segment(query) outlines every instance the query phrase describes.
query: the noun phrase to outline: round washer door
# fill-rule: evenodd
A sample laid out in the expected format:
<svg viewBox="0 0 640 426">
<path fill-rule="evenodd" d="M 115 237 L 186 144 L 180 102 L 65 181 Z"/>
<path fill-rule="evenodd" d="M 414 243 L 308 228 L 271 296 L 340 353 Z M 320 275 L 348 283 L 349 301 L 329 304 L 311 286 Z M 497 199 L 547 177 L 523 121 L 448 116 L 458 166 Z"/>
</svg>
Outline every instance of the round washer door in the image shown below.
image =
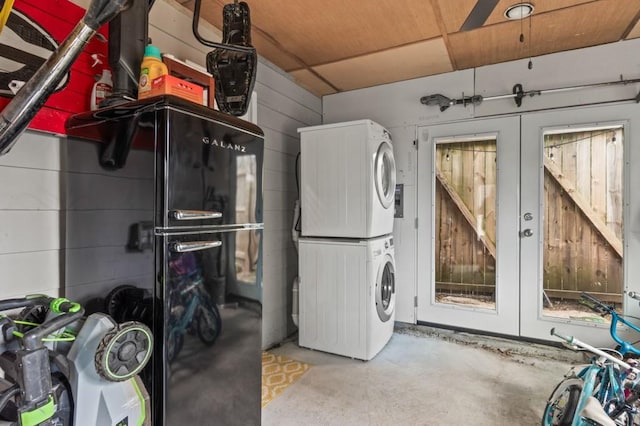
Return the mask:
<svg viewBox="0 0 640 426">
<path fill-rule="evenodd" d="M 375 299 L 377 314 L 382 322 L 386 322 L 391 318 L 394 311 L 395 303 L 395 269 L 392 257 L 387 253 L 384 260 L 379 267 L 376 280 Z"/>
<path fill-rule="evenodd" d="M 384 208 L 387 209 L 391 207 L 394 201 L 396 178 L 396 170 L 392 147 L 388 141 L 383 141 L 380 145 L 377 151 L 375 161 L 375 169 L 374 173 L 375 185 L 378 197 Z"/>
</svg>

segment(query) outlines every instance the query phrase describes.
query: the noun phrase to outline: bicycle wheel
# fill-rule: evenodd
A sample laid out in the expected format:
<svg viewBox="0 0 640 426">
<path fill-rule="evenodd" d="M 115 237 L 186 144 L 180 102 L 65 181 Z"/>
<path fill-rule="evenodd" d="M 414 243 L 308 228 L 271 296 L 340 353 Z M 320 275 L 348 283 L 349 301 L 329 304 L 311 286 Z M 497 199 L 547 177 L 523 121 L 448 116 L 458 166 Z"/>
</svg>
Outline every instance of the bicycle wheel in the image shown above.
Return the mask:
<svg viewBox="0 0 640 426">
<path fill-rule="evenodd" d="M 168 363 L 172 363 L 174 361 L 181 350 L 184 343 L 184 335 L 178 330 L 170 331 L 167 343 L 167 359 Z"/>
<path fill-rule="evenodd" d="M 222 324 L 220 315 L 217 307 L 213 304 L 207 304 L 209 303 L 199 306 L 197 317 L 197 333 L 202 342 L 207 345 L 212 345 L 216 340 L 220 333 Z"/>
<path fill-rule="evenodd" d="M 573 376 L 561 381 L 556 387 L 549 398 L 544 411 L 542 422 L 542 426 L 570 426 L 574 417 L 584 382 L 580 378 Z"/>
</svg>

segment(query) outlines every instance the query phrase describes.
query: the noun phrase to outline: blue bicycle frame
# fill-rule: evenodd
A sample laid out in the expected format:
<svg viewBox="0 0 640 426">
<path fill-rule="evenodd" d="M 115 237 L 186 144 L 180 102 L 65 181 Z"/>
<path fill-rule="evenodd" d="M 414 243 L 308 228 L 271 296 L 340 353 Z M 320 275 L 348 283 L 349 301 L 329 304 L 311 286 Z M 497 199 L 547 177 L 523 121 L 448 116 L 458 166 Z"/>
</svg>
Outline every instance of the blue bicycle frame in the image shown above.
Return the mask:
<svg viewBox="0 0 640 426">
<path fill-rule="evenodd" d="M 608 353 L 584 343 L 573 337 L 564 336 L 557 333 L 552 329 L 551 334 L 560 338 L 575 347 L 583 348 L 597 355 L 592 361 L 590 365 L 580 371 L 577 376 L 570 377 L 559 384 L 552 394 L 544 412 L 542 426 L 556 425 L 555 420 L 559 420 L 561 425 L 582 426 L 592 426 L 594 421 L 601 420 L 598 424 L 613 425 L 619 424 L 613 420 L 619 417 L 625 421 L 624 425 L 633 425 L 632 418 L 636 411 L 634 407 L 626 404 L 624 388 L 624 381 L 628 373 L 632 371 L 639 377 L 640 370 L 620 360 Z M 572 392 L 578 392 L 577 400 L 569 396 L 566 406 L 560 408 L 559 403 L 561 397 Z M 558 419 L 556 410 L 560 410 Z"/>
<path fill-rule="evenodd" d="M 542 424 L 546 426 L 559 424 L 575 426 L 592 425 L 594 419 L 586 420 L 583 411 L 591 402 L 593 404 L 587 411 L 598 416 L 602 416 L 601 421 L 607 424 L 616 424 L 613 419 L 617 419 L 627 425 L 633 425 L 632 417 L 636 414 L 635 401 L 637 397 L 636 382 L 640 381 L 640 371 L 610 354 L 583 343 L 572 337 L 563 336 L 556 333 L 553 328 L 550 333 L 560 338 L 573 346 L 577 345 L 597 355 L 590 364 L 575 375 L 562 381 L 553 392 L 544 413 Z M 640 328 L 615 311 L 613 307 L 607 305 L 587 293 L 582 293 L 582 298 L 586 305 L 603 316 L 611 314 L 610 334 L 613 340 L 619 345 L 615 352 L 619 355 L 640 355 L 640 350 L 617 335 L 617 325 L 621 323 L 640 334 Z M 625 385 L 629 386 L 628 375 L 631 371 L 637 375 L 633 383 L 633 399 L 629 400 L 625 394 Z M 568 398 L 566 407 L 561 406 L 560 402 L 564 396 Z M 640 300 L 640 295 L 629 293 L 630 297 Z M 575 396 L 578 388 L 579 396 Z"/>
</svg>

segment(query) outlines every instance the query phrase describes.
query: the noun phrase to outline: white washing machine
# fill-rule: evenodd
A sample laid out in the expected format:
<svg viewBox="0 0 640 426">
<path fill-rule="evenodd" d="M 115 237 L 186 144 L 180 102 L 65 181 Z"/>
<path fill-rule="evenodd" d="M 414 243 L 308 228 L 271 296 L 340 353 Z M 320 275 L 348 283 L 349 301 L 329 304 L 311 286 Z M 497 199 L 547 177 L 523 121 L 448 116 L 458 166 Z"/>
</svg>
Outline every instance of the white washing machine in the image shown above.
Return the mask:
<svg viewBox="0 0 640 426">
<path fill-rule="evenodd" d="M 368 240 L 343 240 L 300 238 L 299 243 L 299 263 L 300 277 L 299 300 L 299 346 L 364 360 L 371 360 L 388 342 L 393 332 L 395 316 L 395 273 L 393 239 L 390 234 L 382 237 Z"/>
<path fill-rule="evenodd" d="M 360 120 L 349 122 L 324 125 L 297 129 L 301 135 L 301 182 L 302 236 L 352 238 L 370 238 L 393 233 L 394 199 L 396 172 L 391 138 L 389 132 L 380 125 L 370 120 Z"/>
</svg>

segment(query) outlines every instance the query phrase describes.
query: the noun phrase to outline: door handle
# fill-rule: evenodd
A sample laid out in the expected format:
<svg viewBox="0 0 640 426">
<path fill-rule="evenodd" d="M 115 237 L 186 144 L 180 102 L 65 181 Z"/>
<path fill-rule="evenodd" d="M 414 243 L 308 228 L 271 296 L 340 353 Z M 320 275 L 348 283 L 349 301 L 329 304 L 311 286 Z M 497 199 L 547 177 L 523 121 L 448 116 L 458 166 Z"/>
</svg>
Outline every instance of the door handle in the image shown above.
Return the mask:
<svg viewBox="0 0 640 426">
<path fill-rule="evenodd" d="M 532 230 L 527 228 L 528 229 L 525 229 L 520 233 L 521 237 L 531 237 L 533 236 L 533 232 Z"/>
<path fill-rule="evenodd" d="M 172 252 L 181 253 L 190 252 L 209 249 L 212 248 L 219 247 L 222 245 L 222 241 L 195 241 L 193 242 L 181 242 L 171 243 L 169 246 L 169 250 Z"/>
<path fill-rule="evenodd" d="M 173 210 L 169 212 L 170 218 L 177 220 L 190 220 L 213 219 L 222 218 L 222 213 L 220 212 L 211 211 L 189 210 L 181 210 Z"/>
</svg>

